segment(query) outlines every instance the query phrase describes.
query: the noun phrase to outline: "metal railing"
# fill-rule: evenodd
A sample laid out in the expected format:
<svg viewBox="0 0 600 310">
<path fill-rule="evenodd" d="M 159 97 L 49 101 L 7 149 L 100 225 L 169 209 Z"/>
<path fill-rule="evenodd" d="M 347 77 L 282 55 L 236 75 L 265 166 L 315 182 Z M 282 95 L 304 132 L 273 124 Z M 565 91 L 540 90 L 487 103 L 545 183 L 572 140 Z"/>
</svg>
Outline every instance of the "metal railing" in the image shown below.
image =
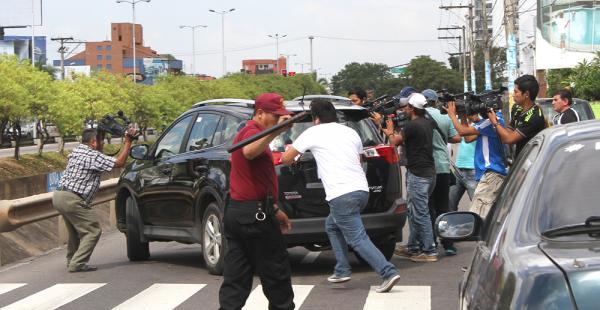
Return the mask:
<svg viewBox="0 0 600 310">
<path fill-rule="evenodd" d="M 0 232 L 10 232 L 24 225 L 54 217 L 60 214 L 53 208 L 52 203 L 53 192 L 50 192 L 12 200 L 0 200 Z M 118 181 L 118 177 L 101 182 L 99 190 L 91 204 L 95 205 L 111 201 L 116 198 L 116 188 Z"/>
</svg>

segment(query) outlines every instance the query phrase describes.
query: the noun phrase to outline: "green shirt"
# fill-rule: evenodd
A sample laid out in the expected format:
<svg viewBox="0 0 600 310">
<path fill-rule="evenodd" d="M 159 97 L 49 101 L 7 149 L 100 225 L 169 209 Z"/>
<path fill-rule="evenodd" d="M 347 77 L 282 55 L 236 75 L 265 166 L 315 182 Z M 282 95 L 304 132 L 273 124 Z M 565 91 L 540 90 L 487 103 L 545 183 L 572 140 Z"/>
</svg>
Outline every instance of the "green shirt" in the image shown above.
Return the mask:
<svg viewBox="0 0 600 310">
<path fill-rule="evenodd" d="M 436 174 L 446 173 L 450 173 L 449 164 L 450 166 L 450 157 L 448 152 L 446 140 L 457 135 L 458 133 L 452 123 L 451 119 L 446 115 L 442 115 L 438 109 L 429 107 L 426 109 L 428 113 L 435 121 L 445 137 L 442 139 L 438 130 L 434 128 L 433 133 L 433 155 L 435 163 Z"/>
</svg>

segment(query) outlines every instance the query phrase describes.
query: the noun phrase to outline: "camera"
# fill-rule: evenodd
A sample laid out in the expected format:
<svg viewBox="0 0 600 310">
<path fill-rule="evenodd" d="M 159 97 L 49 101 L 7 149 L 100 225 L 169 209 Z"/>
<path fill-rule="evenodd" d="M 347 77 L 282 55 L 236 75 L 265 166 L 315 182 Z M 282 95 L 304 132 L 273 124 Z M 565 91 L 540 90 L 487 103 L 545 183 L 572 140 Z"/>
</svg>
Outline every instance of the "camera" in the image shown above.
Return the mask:
<svg viewBox="0 0 600 310">
<path fill-rule="evenodd" d="M 130 119 L 124 115 L 123 111 L 118 111 L 117 115 L 113 116 L 108 114 L 103 117 L 98 123 L 97 129 L 102 132 L 109 133 L 113 137 L 122 137 L 126 135 L 129 127 L 131 123 Z M 134 136 L 130 135 L 129 137 L 133 140 L 137 139 L 139 135 Z"/>
<path fill-rule="evenodd" d="M 503 87 L 496 90 L 488 90 L 478 94 L 474 94 L 473 92 L 468 92 L 460 94 L 452 94 L 447 92 L 446 90 L 438 91 L 439 96 L 438 99 L 442 104 L 439 111 L 443 114 L 447 114 L 446 110 L 448 102 L 453 101 L 454 100 L 457 114 L 463 114 L 470 115 L 478 113 L 483 117 L 487 119 L 487 113 L 490 109 L 495 110 L 500 110 L 502 107 L 502 97 L 507 88 Z M 457 97 L 465 96 L 465 100 L 457 99 Z"/>
<path fill-rule="evenodd" d="M 403 129 L 405 125 L 408 120 L 408 116 L 405 111 L 398 111 L 392 116 L 388 118 L 392 120 L 395 129 L 399 130 L 399 131 Z M 385 127 L 385 123 L 383 126 Z"/>
</svg>

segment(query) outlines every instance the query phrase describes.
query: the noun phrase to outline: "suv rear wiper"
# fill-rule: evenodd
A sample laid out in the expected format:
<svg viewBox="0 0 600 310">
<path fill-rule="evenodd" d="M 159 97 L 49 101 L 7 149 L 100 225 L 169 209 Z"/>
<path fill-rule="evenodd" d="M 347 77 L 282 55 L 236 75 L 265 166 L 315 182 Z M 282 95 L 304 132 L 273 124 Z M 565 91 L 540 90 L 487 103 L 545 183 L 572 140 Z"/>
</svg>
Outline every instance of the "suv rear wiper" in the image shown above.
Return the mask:
<svg viewBox="0 0 600 310">
<path fill-rule="evenodd" d="M 544 231 L 542 235 L 549 238 L 556 237 L 571 235 L 583 234 L 587 234 L 592 237 L 600 238 L 600 216 L 591 216 L 582 224 L 568 225 Z"/>
</svg>

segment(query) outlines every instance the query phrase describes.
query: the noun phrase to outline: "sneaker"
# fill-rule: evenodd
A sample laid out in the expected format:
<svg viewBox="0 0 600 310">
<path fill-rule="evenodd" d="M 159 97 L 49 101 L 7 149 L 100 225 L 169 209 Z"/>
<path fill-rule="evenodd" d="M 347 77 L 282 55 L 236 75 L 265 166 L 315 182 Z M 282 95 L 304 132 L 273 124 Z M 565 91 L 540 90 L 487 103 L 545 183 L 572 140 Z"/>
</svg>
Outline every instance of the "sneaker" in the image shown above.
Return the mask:
<svg viewBox="0 0 600 310">
<path fill-rule="evenodd" d="M 416 262 L 437 262 L 438 260 L 438 255 L 436 254 L 431 254 L 421 253 L 418 255 L 410 257 L 411 261 Z"/>
<path fill-rule="evenodd" d="M 457 254 L 457 250 L 456 247 L 452 246 L 447 246 L 449 247 L 445 248 L 445 255 L 448 256 L 453 256 Z"/>
<path fill-rule="evenodd" d="M 419 254 L 414 252 L 409 251 L 408 247 L 404 246 L 399 246 L 394 249 L 394 254 L 398 256 L 410 258 L 417 255 Z"/>
<path fill-rule="evenodd" d="M 328 282 L 333 283 L 342 283 L 351 280 L 351 276 L 341 276 L 334 274 L 327 278 Z"/>
<path fill-rule="evenodd" d="M 374 290 L 378 293 L 383 293 L 388 292 L 392 289 L 395 284 L 399 282 L 401 278 L 399 274 L 395 274 L 397 275 L 392 276 L 387 279 L 384 280 L 382 284 L 378 287 Z"/>
<path fill-rule="evenodd" d="M 85 264 L 87 265 L 82 265 L 75 268 L 75 269 L 70 270 L 68 271 L 72 273 L 75 272 L 87 272 L 96 271 L 98 268 L 94 266 Z"/>
</svg>

